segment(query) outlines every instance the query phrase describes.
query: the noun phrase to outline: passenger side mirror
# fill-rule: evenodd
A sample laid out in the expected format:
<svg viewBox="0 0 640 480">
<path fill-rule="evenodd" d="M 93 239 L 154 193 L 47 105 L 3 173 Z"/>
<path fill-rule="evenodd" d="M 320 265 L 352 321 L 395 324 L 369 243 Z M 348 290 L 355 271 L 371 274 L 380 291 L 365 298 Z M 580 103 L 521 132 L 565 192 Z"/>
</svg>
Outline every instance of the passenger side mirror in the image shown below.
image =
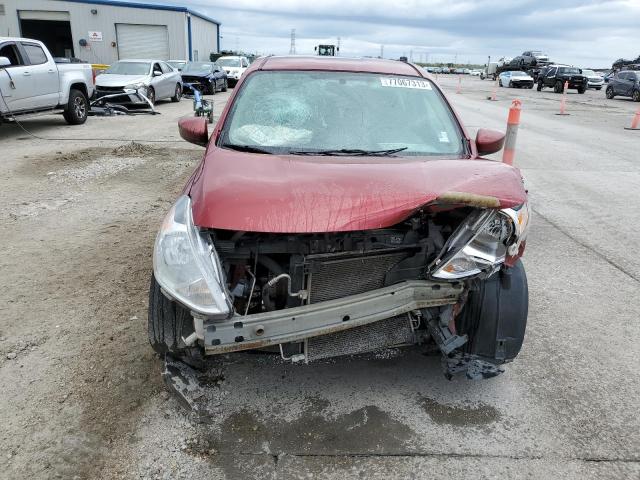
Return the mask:
<svg viewBox="0 0 640 480">
<path fill-rule="evenodd" d="M 179 132 L 180 136 L 186 141 L 203 147 L 207 145 L 209 140 L 208 130 L 208 126 L 206 117 L 183 117 L 178 121 Z"/>
<path fill-rule="evenodd" d="M 11 62 L 8 57 L 6 57 L 2 56 L 1 58 L 0 56 L 0 68 L 6 67 L 11 65 Z"/>
<path fill-rule="evenodd" d="M 153 72 L 153 76 L 155 77 L 163 75 L 162 74 L 162 72 L 157 70 L 154 70 Z"/>
<path fill-rule="evenodd" d="M 496 130 L 484 129 L 479 129 L 477 133 L 475 142 L 478 153 L 478 155 L 486 155 L 498 152 L 502 149 L 505 139 L 505 134 Z"/>
</svg>

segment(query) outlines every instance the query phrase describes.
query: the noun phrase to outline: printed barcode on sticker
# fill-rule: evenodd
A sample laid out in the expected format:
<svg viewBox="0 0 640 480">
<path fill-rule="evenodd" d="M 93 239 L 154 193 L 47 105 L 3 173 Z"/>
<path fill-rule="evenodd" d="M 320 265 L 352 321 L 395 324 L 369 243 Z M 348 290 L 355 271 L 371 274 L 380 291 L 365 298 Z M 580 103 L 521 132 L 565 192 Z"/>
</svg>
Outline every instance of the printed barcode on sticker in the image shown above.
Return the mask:
<svg viewBox="0 0 640 480">
<path fill-rule="evenodd" d="M 390 77 L 382 77 L 380 78 L 382 86 L 389 87 L 409 88 L 431 90 L 431 86 L 430 82 L 425 80 L 404 78 Z"/>
</svg>

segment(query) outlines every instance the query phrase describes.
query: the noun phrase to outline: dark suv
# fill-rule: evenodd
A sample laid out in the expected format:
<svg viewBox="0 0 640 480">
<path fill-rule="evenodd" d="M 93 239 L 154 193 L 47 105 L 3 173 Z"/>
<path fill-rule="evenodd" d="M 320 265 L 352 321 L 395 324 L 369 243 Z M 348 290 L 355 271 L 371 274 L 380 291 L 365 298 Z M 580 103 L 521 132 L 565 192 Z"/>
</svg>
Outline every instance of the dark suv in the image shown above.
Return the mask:
<svg viewBox="0 0 640 480">
<path fill-rule="evenodd" d="M 555 93 L 562 93 L 564 88 L 564 83 L 568 82 L 568 89 L 577 89 L 578 93 L 583 94 L 587 90 L 588 84 L 588 77 L 582 74 L 581 69 L 575 67 L 561 66 L 548 66 L 541 70 L 537 79 L 537 90 L 540 91 L 545 87 L 553 87 Z"/>
<path fill-rule="evenodd" d="M 640 101 L 640 71 L 621 71 L 610 78 L 608 86 L 606 90 L 606 97 L 611 100 L 615 95 L 631 97 L 635 101 Z"/>
</svg>

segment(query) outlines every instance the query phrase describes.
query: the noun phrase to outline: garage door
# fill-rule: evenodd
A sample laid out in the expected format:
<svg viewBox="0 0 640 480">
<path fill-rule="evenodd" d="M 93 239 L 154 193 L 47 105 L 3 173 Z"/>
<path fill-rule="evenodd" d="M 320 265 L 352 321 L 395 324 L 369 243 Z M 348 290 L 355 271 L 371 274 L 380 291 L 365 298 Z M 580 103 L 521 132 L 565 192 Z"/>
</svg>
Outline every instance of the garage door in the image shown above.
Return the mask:
<svg viewBox="0 0 640 480">
<path fill-rule="evenodd" d="M 118 51 L 119 59 L 154 59 L 169 60 L 169 55 L 168 31 L 166 25 L 147 25 L 125 24 L 116 24 L 116 28 Z"/>
</svg>

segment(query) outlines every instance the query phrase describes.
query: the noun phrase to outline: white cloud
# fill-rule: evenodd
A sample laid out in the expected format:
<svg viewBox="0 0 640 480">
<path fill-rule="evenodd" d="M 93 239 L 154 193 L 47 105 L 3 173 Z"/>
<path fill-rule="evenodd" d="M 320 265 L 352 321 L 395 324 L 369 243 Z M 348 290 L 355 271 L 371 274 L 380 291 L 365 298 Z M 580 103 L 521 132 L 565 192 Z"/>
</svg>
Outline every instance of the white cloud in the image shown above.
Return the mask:
<svg viewBox="0 0 640 480">
<path fill-rule="evenodd" d="M 373 2 L 353 0 L 326 0 L 314 2 L 291 0 L 272 2 L 253 0 L 183 0 L 182 4 L 214 17 L 222 23 L 222 48 L 240 48 L 249 52 L 284 54 L 289 52 L 289 35 L 292 28 L 297 30 L 297 52 L 312 54 L 314 45 L 325 42 L 334 43 L 341 37 L 342 55 L 378 55 L 382 43 L 387 57 L 396 57 L 413 51 L 415 60 L 419 55 L 440 61 L 461 61 L 484 62 L 487 57 L 514 56 L 528 49 L 545 49 L 554 61 L 605 68 L 619 57 L 635 58 L 640 52 L 640 0 L 466 0 L 454 2 L 450 0 L 380 0 Z M 155 0 L 160 3 L 172 3 L 172 0 Z"/>
</svg>

